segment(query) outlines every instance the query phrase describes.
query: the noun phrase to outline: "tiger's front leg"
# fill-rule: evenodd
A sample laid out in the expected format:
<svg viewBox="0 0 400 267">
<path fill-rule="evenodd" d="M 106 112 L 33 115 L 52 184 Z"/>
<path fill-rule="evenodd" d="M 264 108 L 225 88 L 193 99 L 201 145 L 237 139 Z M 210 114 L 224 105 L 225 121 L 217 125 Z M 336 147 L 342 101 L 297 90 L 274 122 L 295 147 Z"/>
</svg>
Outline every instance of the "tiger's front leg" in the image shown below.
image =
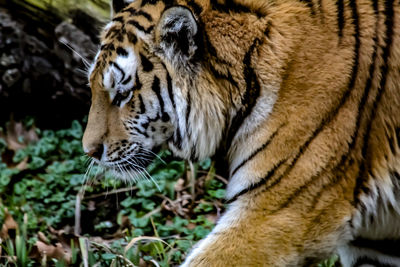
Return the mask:
<svg viewBox="0 0 400 267">
<path fill-rule="evenodd" d="M 203 240 L 196 245 L 182 266 L 300 266 L 304 265 L 309 266 L 311 262 L 316 262 L 330 256 L 340 244 L 346 243 L 347 239 L 351 238 L 349 223 L 352 209 L 351 205 L 345 201 L 334 201 L 322 209 L 308 211 L 305 207 L 295 206 L 276 211 L 266 209 L 262 202 L 262 195 L 253 200 L 242 197 L 231 204 L 226 212 L 221 218 L 212 232 Z"/>
</svg>

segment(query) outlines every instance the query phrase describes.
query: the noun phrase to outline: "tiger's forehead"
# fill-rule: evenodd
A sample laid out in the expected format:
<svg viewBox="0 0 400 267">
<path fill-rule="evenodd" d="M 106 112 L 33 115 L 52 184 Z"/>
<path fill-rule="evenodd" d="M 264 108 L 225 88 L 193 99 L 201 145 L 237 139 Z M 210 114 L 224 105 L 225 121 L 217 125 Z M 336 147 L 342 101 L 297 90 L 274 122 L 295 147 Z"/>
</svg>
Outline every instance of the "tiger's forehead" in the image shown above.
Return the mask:
<svg viewBox="0 0 400 267">
<path fill-rule="evenodd" d="M 154 2 L 147 0 L 140 1 L 135 1 L 115 15 L 111 22 L 105 27 L 101 36 L 102 43 L 119 42 L 123 42 L 126 34 L 130 36 L 126 36 L 132 41 L 136 41 L 138 37 L 143 37 L 150 34 L 159 20 L 162 13 L 166 6 L 163 1 L 158 1 Z"/>
<path fill-rule="evenodd" d="M 98 84 L 102 88 L 106 90 L 112 91 L 114 83 L 107 83 L 107 81 L 111 81 L 118 77 L 111 77 L 122 73 L 126 75 L 131 72 L 137 69 L 139 51 L 145 40 L 151 39 L 152 32 L 162 13 L 166 6 L 163 1 L 149 0 L 139 0 L 132 3 L 115 15 L 111 22 L 106 25 L 101 35 L 101 45 L 100 50 L 96 56 L 95 62 L 89 71 L 89 78 L 91 85 Z"/>
</svg>

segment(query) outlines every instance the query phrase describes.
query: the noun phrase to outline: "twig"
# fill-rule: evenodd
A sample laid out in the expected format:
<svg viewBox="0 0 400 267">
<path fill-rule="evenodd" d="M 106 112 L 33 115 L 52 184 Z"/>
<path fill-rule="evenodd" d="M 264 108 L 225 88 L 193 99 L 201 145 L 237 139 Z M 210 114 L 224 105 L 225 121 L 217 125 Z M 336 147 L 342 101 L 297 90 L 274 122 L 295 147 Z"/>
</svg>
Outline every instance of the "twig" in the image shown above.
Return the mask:
<svg viewBox="0 0 400 267">
<path fill-rule="evenodd" d="M 225 178 L 219 175 L 214 173 L 213 175 L 216 177 L 214 178 L 216 178 L 225 184 L 228 184 L 228 180 Z M 198 170 L 199 173 L 207 174 L 210 172 L 202 170 Z"/>
<path fill-rule="evenodd" d="M 148 218 L 157 213 L 161 211 L 162 209 L 160 205 L 159 207 L 158 207 L 155 209 L 149 212 L 140 218 Z"/>
<path fill-rule="evenodd" d="M 81 201 L 83 197 L 84 191 L 85 190 L 80 190 L 76 196 L 75 209 L 75 217 L 74 234 L 77 236 L 79 236 L 81 232 Z"/>
<path fill-rule="evenodd" d="M 195 178 L 196 178 L 195 176 L 196 174 L 194 165 L 192 161 L 189 161 L 190 175 L 190 189 L 193 202 L 195 199 Z"/>
<path fill-rule="evenodd" d="M 137 189 L 137 187 L 131 187 L 129 188 L 122 188 L 110 191 L 111 192 L 105 192 L 88 196 L 86 196 L 82 199 L 88 200 L 89 199 L 93 199 L 101 197 L 105 197 L 109 195 L 132 191 Z"/>
</svg>

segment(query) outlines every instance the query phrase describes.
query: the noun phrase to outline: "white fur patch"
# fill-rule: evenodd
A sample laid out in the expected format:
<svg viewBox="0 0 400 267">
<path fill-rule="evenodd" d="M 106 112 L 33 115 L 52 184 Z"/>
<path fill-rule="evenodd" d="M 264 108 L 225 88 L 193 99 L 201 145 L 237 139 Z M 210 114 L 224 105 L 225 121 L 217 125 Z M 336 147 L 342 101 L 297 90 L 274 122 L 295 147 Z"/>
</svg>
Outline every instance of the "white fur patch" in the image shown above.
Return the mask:
<svg viewBox="0 0 400 267">
<path fill-rule="evenodd" d="M 398 185 L 394 185 L 396 177 L 392 177 L 386 168 L 379 169 L 375 169 L 374 178 L 370 177 L 367 186 L 369 189 L 369 193 L 363 193 L 360 197 L 360 202 L 363 206 L 363 210 L 357 210 L 352 219 L 353 231 L 353 236 L 371 240 L 395 240 L 400 239 L 400 196 L 398 193 Z M 373 259 L 385 264 L 390 264 L 396 266 L 400 266 L 400 259 L 392 256 L 386 255 L 374 250 L 366 248 L 359 248 L 351 245 L 348 245 L 338 248 L 338 250 L 343 266 L 351 266 L 359 258 L 364 256 L 368 258 Z"/>
<path fill-rule="evenodd" d="M 236 134 L 232 144 L 233 149 L 229 150 L 230 170 L 230 175 L 236 167 L 253 153 L 257 149 L 260 144 L 253 146 L 249 146 L 248 142 L 244 142 L 249 136 L 257 132 L 260 125 L 268 120 L 270 114 L 276 101 L 277 96 L 274 92 L 278 90 L 274 87 L 263 87 L 262 94 L 259 98 L 254 108 L 249 116 L 243 123 Z M 243 190 L 249 187 L 258 181 L 261 177 L 255 177 L 253 173 L 246 169 L 246 166 L 242 166 L 230 179 L 225 198 L 230 199 Z"/>
<path fill-rule="evenodd" d="M 105 89 L 109 91 L 111 100 L 113 99 L 118 92 L 126 92 L 131 89 L 133 85 L 138 64 L 138 60 L 132 48 L 124 48 L 128 52 L 128 56 L 117 56 L 114 61 L 114 64 L 110 64 L 108 68 L 104 70 L 103 79 L 103 84 Z M 124 80 L 128 79 L 129 76 L 131 76 L 131 81 L 123 85 Z M 123 104 L 127 102 L 127 101 L 123 101 Z M 127 99 L 129 100 L 132 95 Z"/>
<path fill-rule="evenodd" d="M 219 236 L 215 234 L 219 232 L 225 231 L 230 228 L 235 226 L 238 224 L 239 220 L 242 216 L 242 214 L 245 209 L 238 200 L 229 206 L 225 213 L 220 219 L 217 224 L 209 235 L 204 239 L 198 242 L 187 257 L 185 261 L 181 266 L 186 267 L 190 266 L 190 262 L 209 247 Z"/>
</svg>

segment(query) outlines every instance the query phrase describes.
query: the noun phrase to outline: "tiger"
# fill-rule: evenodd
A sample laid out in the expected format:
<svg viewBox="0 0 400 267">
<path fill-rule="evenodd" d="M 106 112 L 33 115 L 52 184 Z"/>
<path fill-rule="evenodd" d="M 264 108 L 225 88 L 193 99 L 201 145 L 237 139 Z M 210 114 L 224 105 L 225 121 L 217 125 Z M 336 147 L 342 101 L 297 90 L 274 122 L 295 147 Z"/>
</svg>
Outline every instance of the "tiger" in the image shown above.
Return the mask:
<svg viewBox="0 0 400 267">
<path fill-rule="evenodd" d="M 191 249 L 181 266 L 312 266 L 333 254 L 339 255 L 342 266 L 400 266 L 400 1 L 382 0 L 115 0 L 111 3 L 112 19 L 102 30 L 100 48 L 89 71 L 89 84 L 93 95 L 83 142 L 84 152 L 105 168 L 114 172 L 117 177 L 128 180 L 144 170 L 154 159 L 153 153 L 166 144 L 176 157 L 193 161 L 211 157 L 223 159 L 227 166 L 229 180 L 225 196 L 227 208 L 212 231 Z"/>
</svg>

